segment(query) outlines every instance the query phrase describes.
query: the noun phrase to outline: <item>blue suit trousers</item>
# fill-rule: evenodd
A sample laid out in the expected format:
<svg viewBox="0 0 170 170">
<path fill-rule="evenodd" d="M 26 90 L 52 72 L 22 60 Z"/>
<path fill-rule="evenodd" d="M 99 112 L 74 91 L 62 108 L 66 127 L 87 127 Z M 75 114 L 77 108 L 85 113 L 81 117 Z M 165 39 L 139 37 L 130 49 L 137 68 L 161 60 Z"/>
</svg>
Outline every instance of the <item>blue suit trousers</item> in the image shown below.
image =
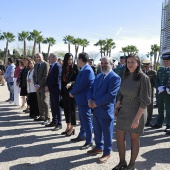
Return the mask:
<svg viewBox="0 0 170 170">
<path fill-rule="evenodd" d="M 95 138 L 94 138 L 96 146 L 97 149 L 102 150 L 103 150 L 103 153 L 107 155 L 111 153 L 110 152 L 112 149 L 112 143 L 113 133 L 114 123 L 113 119 L 102 118 L 94 114 L 93 117 L 93 122 L 94 134 Z"/>
<path fill-rule="evenodd" d="M 80 128 L 80 132 L 78 136 L 78 137 L 82 138 L 86 138 L 86 143 L 88 144 L 92 142 L 92 128 L 91 113 L 91 109 L 87 106 L 89 105 L 80 105 L 82 106 L 78 106 L 79 116 L 80 121 L 81 125 Z"/>
</svg>

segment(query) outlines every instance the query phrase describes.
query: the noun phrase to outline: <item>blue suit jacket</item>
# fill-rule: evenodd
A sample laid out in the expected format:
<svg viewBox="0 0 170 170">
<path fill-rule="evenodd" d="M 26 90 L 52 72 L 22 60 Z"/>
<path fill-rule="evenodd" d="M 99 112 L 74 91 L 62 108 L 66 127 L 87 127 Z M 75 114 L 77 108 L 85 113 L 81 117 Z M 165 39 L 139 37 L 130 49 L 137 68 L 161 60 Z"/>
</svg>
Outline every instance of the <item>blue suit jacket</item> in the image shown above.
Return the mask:
<svg viewBox="0 0 170 170">
<path fill-rule="evenodd" d="M 88 96 L 88 100 L 90 99 L 94 100 L 97 106 L 98 107 L 94 108 L 94 113 L 98 116 L 102 118 L 109 118 L 113 119 L 114 117 L 114 105 L 116 101 L 116 99 L 117 93 L 120 87 L 121 79 L 117 74 L 112 71 L 111 71 L 104 80 L 100 83 L 102 76 L 103 76 L 102 73 L 97 75 L 95 79 L 91 89 L 89 91 Z"/>
<path fill-rule="evenodd" d="M 61 88 L 61 76 L 62 68 L 60 64 L 56 62 L 52 68 L 52 69 L 48 75 L 46 85 L 49 89 L 50 92 L 52 89 L 57 89 L 60 94 Z"/>
<path fill-rule="evenodd" d="M 76 78 L 76 80 L 75 84 L 73 88 L 70 92 L 71 94 L 75 96 L 76 104 L 79 105 L 88 105 L 87 98 L 88 92 L 91 87 L 95 77 L 94 72 L 91 67 L 90 65 L 86 65 L 83 69 L 83 70 L 80 71 Z"/>
</svg>

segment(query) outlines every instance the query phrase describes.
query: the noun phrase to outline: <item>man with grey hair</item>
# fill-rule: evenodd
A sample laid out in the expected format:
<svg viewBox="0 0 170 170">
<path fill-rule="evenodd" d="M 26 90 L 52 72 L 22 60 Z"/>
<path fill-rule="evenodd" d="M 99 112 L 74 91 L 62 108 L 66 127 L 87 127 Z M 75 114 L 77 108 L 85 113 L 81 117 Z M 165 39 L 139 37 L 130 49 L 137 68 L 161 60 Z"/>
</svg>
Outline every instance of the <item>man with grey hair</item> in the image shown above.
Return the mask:
<svg viewBox="0 0 170 170">
<path fill-rule="evenodd" d="M 113 114 L 114 112 L 114 107 L 116 99 L 117 93 L 120 87 L 121 79 L 117 74 L 112 71 L 112 60 L 108 57 L 103 57 L 101 60 L 101 69 L 102 73 L 98 74 L 95 79 L 91 89 L 89 90 L 88 97 L 88 103 L 89 107 L 93 109 L 93 124 L 94 136 L 96 147 L 91 150 L 90 150 L 86 153 L 92 154 L 96 154 L 103 153 L 102 157 L 99 158 L 98 163 L 103 163 L 107 161 L 110 157 L 110 153 L 112 149 L 112 145 L 114 116 Z"/>
<path fill-rule="evenodd" d="M 50 65 L 51 63 L 50 68 L 47 79 L 45 90 L 47 93 L 49 90 L 50 96 L 50 100 L 52 115 L 52 122 L 50 124 L 44 125 L 47 127 L 51 127 L 55 126 L 56 127 L 52 130 L 55 131 L 56 131 L 62 128 L 61 117 L 61 108 L 59 107 L 59 103 L 61 96 L 60 97 L 61 89 L 61 77 L 62 69 L 61 65 L 57 62 L 57 55 L 56 55 L 53 53 L 51 53 L 48 59 L 49 59 Z"/>
<path fill-rule="evenodd" d="M 50 121 L 49 103 L 49 92 L 45 93 L 45 89 L 48 73 L 49 68 L 49 64 L 45 61 L 44 60 L 43 55 L 40 53 L 38 53 L 35 55 L 37 62 L 34 67 L 34 72 L 33 77 L 35 86 L 37 91 L 36 91 L 38 103 L 39 113 L 40 111 L 40 117 L 38 119 L 34 119 L 34 121 L 45 121 L 41 124 L 44 125 L 45 125 L 49 123 Z"/>
</svg>

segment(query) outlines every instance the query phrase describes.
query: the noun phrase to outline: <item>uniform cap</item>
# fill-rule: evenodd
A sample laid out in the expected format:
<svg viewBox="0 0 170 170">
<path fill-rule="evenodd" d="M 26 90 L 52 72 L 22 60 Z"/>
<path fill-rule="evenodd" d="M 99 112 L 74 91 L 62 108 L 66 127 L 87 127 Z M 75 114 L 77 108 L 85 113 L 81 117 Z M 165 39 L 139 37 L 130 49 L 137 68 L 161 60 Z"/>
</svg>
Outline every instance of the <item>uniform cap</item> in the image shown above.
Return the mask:
<svg viewBox="0 0 170 170">
<path fill-rule="evenodd" d="M 120 59 L 126 59 L 126 56 L 120 56 Z"/>
<path fill-rule="evenodd" d="M 170 60 L 170 54 L 166 54 L 162 55 L 161 59 L 166 60 Z"/>
</svg>

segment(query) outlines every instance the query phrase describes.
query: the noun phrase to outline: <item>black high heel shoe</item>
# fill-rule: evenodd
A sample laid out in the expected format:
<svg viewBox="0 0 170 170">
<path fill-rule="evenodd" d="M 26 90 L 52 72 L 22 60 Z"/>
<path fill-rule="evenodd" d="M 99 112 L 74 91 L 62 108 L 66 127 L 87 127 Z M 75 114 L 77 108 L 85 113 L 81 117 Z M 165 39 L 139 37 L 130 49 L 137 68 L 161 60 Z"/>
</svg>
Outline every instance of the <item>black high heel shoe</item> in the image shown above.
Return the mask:
<svg viewBox="0 0 170 170">
<path fill-rule="evenodd" d="M 75 134 L 75 129 L 74 129 L 70 132 L 69 130 L 66 134 L 66 136 L 70 136 Z"/>
<path fill-rule="evenodd" d="M 61 133 L 61 135 L 66 135 L 69 131 L 69 129 Z"/>
<path fill-rule="evenodd" d="M 127 170 L 127 163 L 123 163 L 125 164 L 119 164 L 112 169 L 113 170 Z"/>
</svg>

